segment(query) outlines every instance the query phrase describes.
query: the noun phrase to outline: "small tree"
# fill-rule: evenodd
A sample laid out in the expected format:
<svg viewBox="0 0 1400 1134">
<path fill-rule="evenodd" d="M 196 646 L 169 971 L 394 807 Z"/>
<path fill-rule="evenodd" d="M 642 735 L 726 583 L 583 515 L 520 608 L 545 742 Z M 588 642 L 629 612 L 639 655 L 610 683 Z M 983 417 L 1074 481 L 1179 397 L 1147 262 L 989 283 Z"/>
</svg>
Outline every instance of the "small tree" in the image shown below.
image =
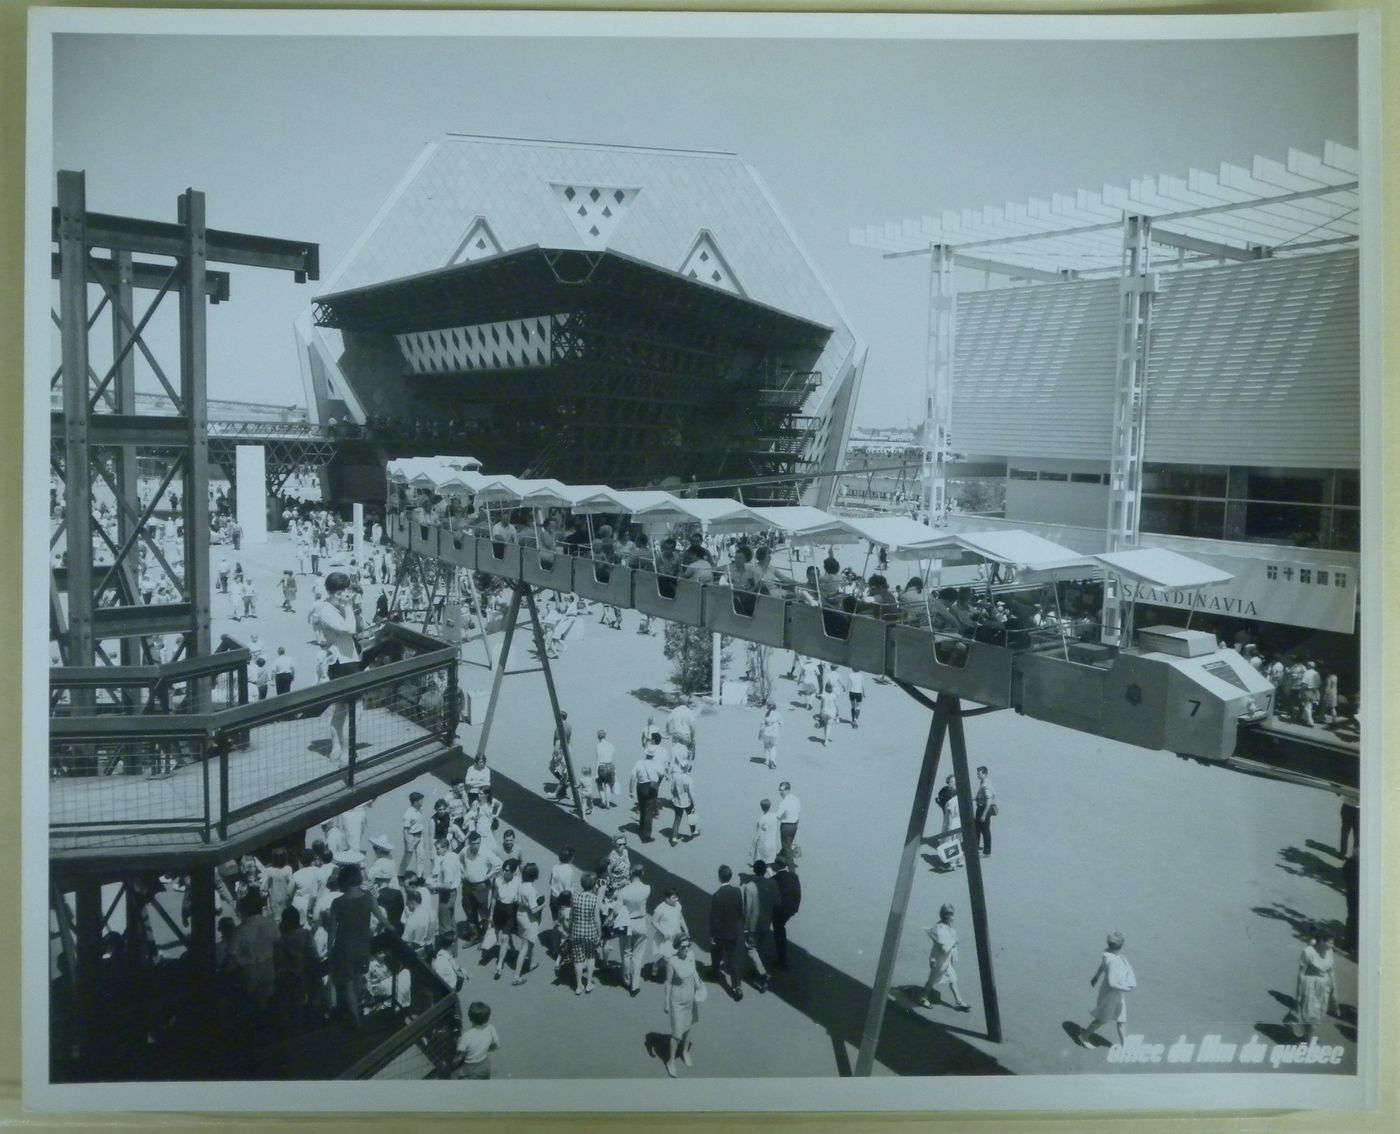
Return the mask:
<svg viewBox="0 0 1400 1134">
<path fill-rule="evenodd" d="M 1005 512 L 1005 482 L 998 478 L 970 478 L 951 482 L 949 486 L 960 510 L 966 513 L 978 513 L 985 514 Z"/>
<path fill-rule="evenodd" d="M 711 632 L 704 629 L 667 621 L 663 630 L 663 655 L 674 664 L 670 678 L 683 694 L 711 692 Z M 721 652 L 727 646 L 729 639 L 721 638 Z"/>
<path fill-rule="evenodd" d="M 750 684 L 749 700 L 752 705 L 765 706 L 772 696 L 773 686 L 771 660 L 771 647 L 757 643 L 748 643 L 748 677 Z"/>
</svg>

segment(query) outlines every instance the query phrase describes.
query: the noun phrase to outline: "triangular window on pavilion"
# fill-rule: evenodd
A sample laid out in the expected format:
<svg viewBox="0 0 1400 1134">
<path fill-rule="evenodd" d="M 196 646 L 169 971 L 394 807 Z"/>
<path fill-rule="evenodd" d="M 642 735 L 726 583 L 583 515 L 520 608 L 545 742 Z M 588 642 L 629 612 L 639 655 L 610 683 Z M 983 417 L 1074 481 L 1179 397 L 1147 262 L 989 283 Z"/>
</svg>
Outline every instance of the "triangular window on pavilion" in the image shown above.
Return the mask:
<svg viewBox="0 0 1400 1134">
<path fill-rule="evenodd" d="M 585 248 L 592 249 L 606 249 L 611 237 L 640 190 L 636 188 L 611 187 L 554 183 L 552 187 L 557 200 Z"/>
<path fill-rule="evenodd" d="M 682 275 L 741 296 L 747 296 L 745 291 L 719 249 L 713 234 L 709 230 L 701 229 L 679 270 Z"/>
<path fill-rule="evenodd" d="M 448 261 L 446 267 L 473 261 L 500 254 L 502 247 L 484 217 L 478 216 L 472 222 L 462 240 Z"/>
</svg>

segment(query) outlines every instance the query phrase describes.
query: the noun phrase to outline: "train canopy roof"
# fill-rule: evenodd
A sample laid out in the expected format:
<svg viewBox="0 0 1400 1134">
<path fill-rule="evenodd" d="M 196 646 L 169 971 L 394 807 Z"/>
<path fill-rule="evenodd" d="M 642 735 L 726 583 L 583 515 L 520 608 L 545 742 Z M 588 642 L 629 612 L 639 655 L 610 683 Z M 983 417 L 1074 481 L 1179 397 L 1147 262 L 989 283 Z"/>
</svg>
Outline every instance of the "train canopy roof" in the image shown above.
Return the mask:
<svg viewBox="0 0 1400 1134">
<path fill-rule="evenodd" d="M 956 549 L 1029 572 L 1068 568 L 1101 567 L 1159 587 L 1193 589 L 1229 581 L 1231 574 L 1166 549 L 1144 548 L 1086 556 L 1022 529 L 959 533 L 932 528 L 906 517 L 848 518 L 811 507 L 750 508 L 735 499 L 679 497 L 659 489 L 623 490 L 600 484 L 568 485 L 552 479 L 523 479 L 508 475 L 493 476 L 465 467 L 464 459 L 440 457 L 390 460 L 386 474 L 393 483 L 441 495 L 471 495 L 481 504 L 511 503 L 531 507 L 567 507 L 578 514 L 627 514 L 640 524 L 696 523 L 712 534 L 777 531 L 800 543 L 831 544 L 865 541 L 885 548 L 893 558 L 925 560 Z"/>
<path fill-rule="evenodd" d="M 1232 574 L 1169 550 L 1157 548 L 1138 548 L 1125 551 L 1098 554 L 1088 557 L 1119 574 L 1158 587 L 1173 589 L 1193 589 L 1221 584 L 1234 578 Z"/>
<path fill-rule="evenodd" d="M 1055 568 L 1086 565 L 1088 561 L 1078 553 L 1068 548 L 1023 530 L 1006 530 L 975 533 L 960 532 L 949 536 L 953 543 L 990 561 L 1006 564 L 1025 570 L 1051 570 Z"/>
</svg>

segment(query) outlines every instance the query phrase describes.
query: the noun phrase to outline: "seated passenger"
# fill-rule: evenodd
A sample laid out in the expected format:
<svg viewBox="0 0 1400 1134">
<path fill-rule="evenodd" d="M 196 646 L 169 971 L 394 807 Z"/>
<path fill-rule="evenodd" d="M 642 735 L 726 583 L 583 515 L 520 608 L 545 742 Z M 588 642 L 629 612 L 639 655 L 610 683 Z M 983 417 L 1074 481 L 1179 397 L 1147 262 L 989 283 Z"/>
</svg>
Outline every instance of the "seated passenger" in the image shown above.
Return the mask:
<svg viewBox="0 0 1400 1134">
<path fill-rule="evenodd" d="M 929 595 L 927 604 L 929 621 L 928 628 L 937 632 L 952 633 L 963 633 L 963 627 L 952 604 L 955 597 L 954 592 L 946 590 L 936 595 Z"/>
<path fill-rule="evenodd" d="M 547 570 L 552 568 L 558 546 L 557 527 L 557 521 L 552 515 L 539 527 L 536 538 L 539 554 L 539 560 L 541 567 Z"/>
<path fill-rule="evenodd" d="M 597 530 L 590 548 L 590 554 L 594 562 L 594 576 L 599 583 L 607 583 L 611 577 L 610 566 L 618 561 L 618 548 L 611 525 L 603 524 Z"/>
<path fill-rule="evenodd" d="M 760 546 L 755 553 L 753 569 L 757 582 L 757 592 L 764 594 L 780 594 L 792 586 L 793 582 L 791 578 L 781 574 L 773 563 L 770 548 L 766 546 Z"/>
<path fill-rule="evenodd" d="M 888 582 L 884 575 L 876 574 L 871 576 L 867 583 L 867 601 L 875 607 L 874 616 L 886 621 L 891 621 L 898 618 L 899 608 L 897 600 L 889 589 Z"/>
<path fill-rule="evenodd" d="M 655 562 L 649 538 L 645 533 L 638 533 L 631 544 L 631 549 L 625 561 L 627 565 L 636 570 L 655 571 Z"/>
<path fill-rule="evenodd" d="M 926 628 L 929 622 L 928 604 L 925 600 L 922 577 L 912 576 L 897 597 L 902 621 L 920 628 Z"/>
<path fill-rule="evenodd" d="M 704 583 L 711 583 L 715 581 L 716 574 L 712 557 L 705 548 L 699 534 L 695 533 L 690 538 L 690 543 L 683 556 L 684 570 L 685 577 Z"/>
<path fill-rule="evenodd" d="M 676 594 L 675 578 L 680 575 L 684 567 L 674 538 L 667 537 L 661 541 L 661 549 L 655 558 L 655 567 L 658 577 L 658 591 L 663 597 L 674 598 Z"/>
<path fill-rule="evenodd" d="M 817 581 L 820 603 L 825 607 L 839 607 L 844 583 L 839 562 L 829 554 L 823 561 L 823 570 Z"/>
<path fill-rule="evenodd" d="M 491 526 L 490 535 L 493 545 L 498 545 L 497 556 L 503 555 L 503 549 L 500 545 L 516 543 L 516 531 L 509 521 L 509 515 L 502 513 Z"/>
<path fill-rule="evenodd" d="M 755 611 L 755 596 L 757 592 L 758 580 L 752 566 L 753 553 L 748 546 L 739 546 L 736 550 L 728 566 L 728 576 L 730 585 L 734 592 L 733 605 L 735 612 L 750 617 Z"/>
<path fill-rule="evenodd" d="M 689 543 L 684 555 L 685 564 L 689 565 L 695 558 L 702 558 L 713 565 L 714 560 L 709 550 L 705 547 L 702 535 L 698 532 L 693 532 L 689 538 Z"/>
</svg>

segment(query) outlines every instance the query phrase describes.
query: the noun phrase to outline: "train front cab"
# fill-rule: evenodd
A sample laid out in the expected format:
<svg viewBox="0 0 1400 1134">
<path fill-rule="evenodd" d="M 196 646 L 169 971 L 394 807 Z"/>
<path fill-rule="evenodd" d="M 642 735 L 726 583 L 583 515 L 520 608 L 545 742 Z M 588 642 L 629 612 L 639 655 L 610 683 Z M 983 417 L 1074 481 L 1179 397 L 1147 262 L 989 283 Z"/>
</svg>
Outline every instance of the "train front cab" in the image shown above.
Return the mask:
<svg viewBox="0 0 1400 1134">
<path fill-rule="evenodd" d="M 1120 651 L 1090 643 L 1031 652 L 1018 656 L 1020 708 L 1028 716 L 1150 749 L 1163 749 L 1209 761 L 1226 760 L 1235 753 L 1239 723 L 1262 720 L 1272 708 L 1272 686 L 1235 651 L 1218 649 L 1212 634 L 1160 625 L 1139 630 L 1136 647 Z"/>
</svg>

